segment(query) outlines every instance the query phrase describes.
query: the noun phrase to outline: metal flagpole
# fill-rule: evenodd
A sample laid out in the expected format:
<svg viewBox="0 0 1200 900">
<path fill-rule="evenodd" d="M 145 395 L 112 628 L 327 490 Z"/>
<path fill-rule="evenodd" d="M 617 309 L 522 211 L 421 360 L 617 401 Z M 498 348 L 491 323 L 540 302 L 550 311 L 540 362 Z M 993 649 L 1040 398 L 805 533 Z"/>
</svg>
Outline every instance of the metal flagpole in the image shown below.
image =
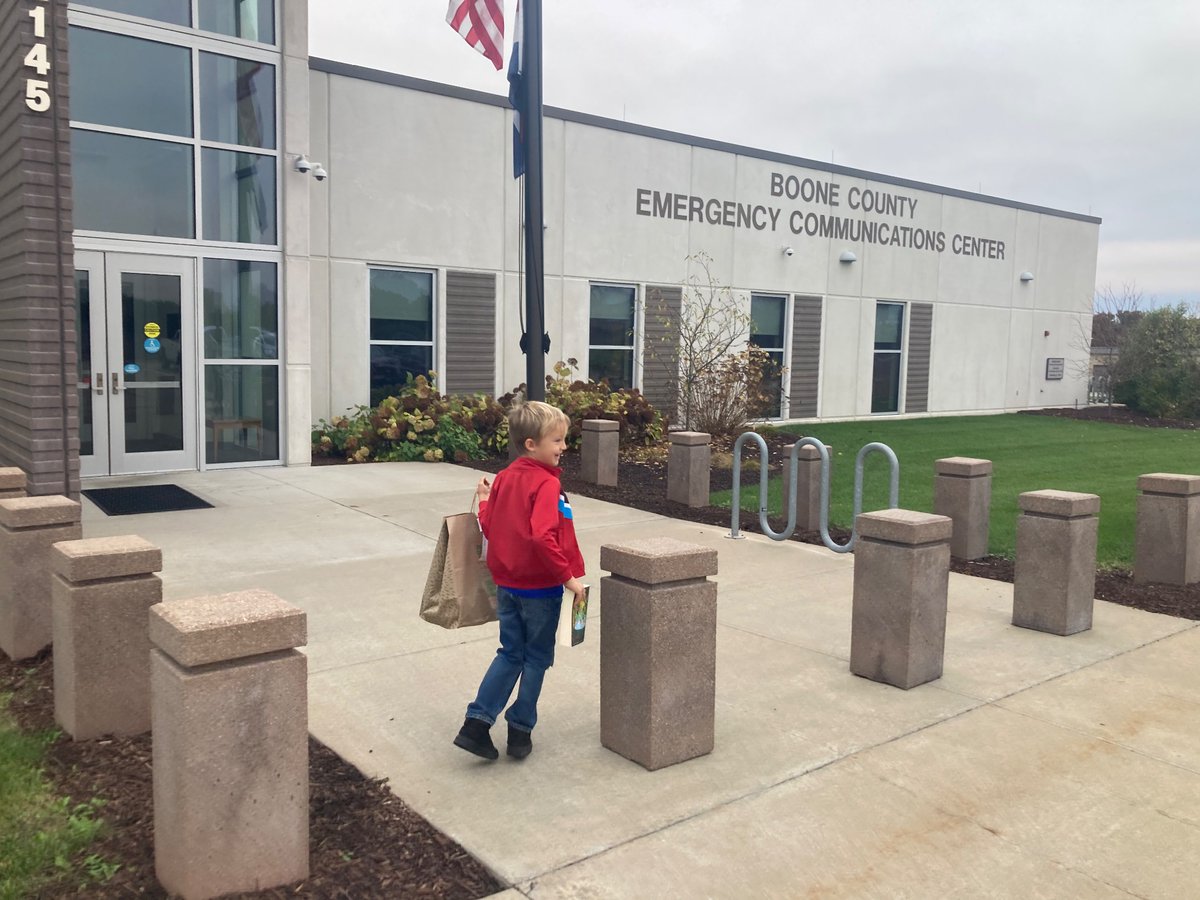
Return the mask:
<svg viewBox="0 0 1200 900">
<path fill-rule="evenodd" d="M 545 333 L 544 312 L 544 260 L 542 126 L 542 0 L 523 0 L 524 32 L 522 36 L 522 89 L 524 93 L 522 117 L 525 157 L 525 247 L 526 279 L 525 283 L 526 331 L 523 349 L 526 354 L 526 399 L 545 401 L 545 354 L 549 352 L 549 336 Z"/>
</svg>

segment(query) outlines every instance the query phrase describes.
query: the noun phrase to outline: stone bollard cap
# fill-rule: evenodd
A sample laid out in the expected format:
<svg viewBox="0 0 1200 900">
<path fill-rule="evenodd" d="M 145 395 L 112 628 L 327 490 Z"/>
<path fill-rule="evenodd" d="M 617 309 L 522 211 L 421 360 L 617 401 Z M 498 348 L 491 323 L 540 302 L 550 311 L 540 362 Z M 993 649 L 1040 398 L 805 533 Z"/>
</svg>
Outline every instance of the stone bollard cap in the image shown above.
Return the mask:
<svg viewBox="0 0 1200 900">
<path fill-rule="evenodd" d="M 79 523 L 81 515 L 81 504 L 63 496 L 53 495 L 0 500 L 0 525 L 12 529 L 19 529 Z"/>
<path fill-rule="evenodd" d="M 27 479 L 24 471 L 17 467 L 0 467 L 0 491 L 7 490 L 24 490 L 27 486 Z"/>
<path fill-rule="evenodd" d="M 270 653 L 302 646 L 306 643 L 306 614 L 268 591 L 250 590 L 234 593 L 159 603 L 150 608 L 149 632 L 152 643 L 184 667 L 192 667 Z"/>
<path fill-rule="evenodd" d="M 1021 493 L 1018 498 L 1019 508 L 1025 512 L 1063 518 L 1075 518 L 1099 514 L 1100 506 L 1100 496 L 1092 494 L 1055 490 L 1041 490 Z"/>
<path fill-rule="evenodd" d="M 802 460 L 820 460 L 820 453 L 818 449 L 811 445 L 803 445 L 797 452 L 798 458 Z M 825 444 L 826 453 L 832 455 L 832 445 Z M 790 459 L 791 448 L 795 445 L 788 445 L 786 457 Z"/>
<path fill-rule="evenodd" d="M 650 538 L 635 544 L 602 545 L 600 564 L 602 569 L 616 575 L 649 585 L 704 578 L 717 573 L 717 550 L 671 538 Z"/>
<path fill-rule="evenodd" d="M 856 521 L 856 529 L 860 537 L 913 546 L 939 542 L 950 541 L 954 521 L 949 517 L 918 511 L 902 509 L 888 509 L 860 514 Z"/>
<path fill-rule="evenodd" d="M 1179 495 L 1186 496 L 1200 494 L 1200 475 L 1191 475 L 1164 473 L 1153 473 L 1139 476 L 1137 484 L 1138 490 L 1147 493 Z"/>
<path fill-rule="evenodd" d="M 935 460 L 935 473 L 940 474 L 963 477 L 974 477 L 993 474 L 993 464 L 991 460 L 962 457 L 951 457 Z"/>
<path fill-rule="evenodd" d="M 670 432 L 667 437 L 671 444 L 690 446 L 707 445 L 711 443 L 711 435 L 706 433 L 686 431 Z"/>
<path fill-rule="evenodd" d="M 587 431 L 618 431 L 620 426 L 619 422 L 611 420 L 599 419 L 601 420 L 591 419 L 582 421 L 582 430 Z"/>
<path fill-rule="evenodd" d="M 119 536 L 59 542 L 52 545 L 50 557 L 51 570 L 69 582 L 73 583 L 154 573 L 162 570 L 162 550 L 138 536 Z"/>
</svg>

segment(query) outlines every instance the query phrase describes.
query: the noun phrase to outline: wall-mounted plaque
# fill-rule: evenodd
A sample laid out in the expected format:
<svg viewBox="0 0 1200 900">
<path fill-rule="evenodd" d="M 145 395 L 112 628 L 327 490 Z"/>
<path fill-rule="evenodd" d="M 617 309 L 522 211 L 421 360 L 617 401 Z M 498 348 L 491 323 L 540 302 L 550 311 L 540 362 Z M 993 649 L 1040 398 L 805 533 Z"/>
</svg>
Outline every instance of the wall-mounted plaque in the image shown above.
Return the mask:
<svg viewBox="0 0 1200 900">
<path fill-rule="evenodd" d="M 1046 363 L 1045 380 L 1062 380 L 1064 376 L 1065 358 L 1047 358 Z"/>
</svg>

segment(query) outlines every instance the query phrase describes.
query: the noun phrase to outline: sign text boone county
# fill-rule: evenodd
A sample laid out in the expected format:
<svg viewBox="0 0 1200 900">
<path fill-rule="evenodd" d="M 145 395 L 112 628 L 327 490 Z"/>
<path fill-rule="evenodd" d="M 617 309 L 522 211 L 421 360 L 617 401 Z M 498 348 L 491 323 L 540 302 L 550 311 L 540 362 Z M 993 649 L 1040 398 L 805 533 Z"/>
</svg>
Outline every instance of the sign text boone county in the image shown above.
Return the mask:
<svg viewBox="0 0 1200 900">
<path fill-rule="evenodd" d="M 639 188 L 636 192 L 636 213 L 641 216 L 774 232 L 784 229 L 795 235 L 900 247 L 942 253 L 949 247 L 955 255 L 1005 260 L 1005 242 L 994 239 L 957 233 L 949 237 L 942 231 L 908 224 L 865 220 L 862 216 L 882 216 L 913 220 L 920 198 L 872 188 L 853 186 L 844 191 L 840 183 L 770 173 L 770 196 L 828 207 L 832 210 L 849 209 L 850 215 L 794 209 L 789 212 L 780 207 Z"/>
</svg>

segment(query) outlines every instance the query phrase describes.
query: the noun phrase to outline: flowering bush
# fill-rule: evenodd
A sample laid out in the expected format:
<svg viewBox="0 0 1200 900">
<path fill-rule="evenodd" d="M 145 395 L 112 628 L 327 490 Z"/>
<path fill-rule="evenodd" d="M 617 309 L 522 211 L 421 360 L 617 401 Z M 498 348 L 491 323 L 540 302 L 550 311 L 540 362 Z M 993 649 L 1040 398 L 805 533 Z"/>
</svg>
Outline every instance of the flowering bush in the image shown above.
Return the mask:
<svg viewBox="0 0 1200 900">
<path fill-rule="evenodd" d="M 313 454 L 329 456 L 342 455 L 350 462 L 385 461 L 465 461 L 503 452 L 507 447 L 507 422 L 504 410 L 493 400 L 481 394 L 470 396 L 444 396 L 434 389 L 432 374 L 411 377 L 396 396 L 385 397 L 377 407 L 358 406 L 349 416 L 339 416 L 328 422 L 322 419 L 312 433 Z"/>
<path fill-rule="evenodd" d="M 349 415 L 336 417 L 330 422 L 321 420 L 311 434 L 314 456 L 342 456 L 351 462 L 384 461 L 465 461 L 505 453 L 508 446 L 507 410 L 519 399 L 524 386 L 496 400 L 484 395 L 441 395 L 434 386 L 435 372 L 410 378 L 396 396 L 385 397 L 377 407 L 357 406 Z M 580 446 L 583 419 L 608 419 L 620 422 L 621 442 L 648 446 L 662 441 L 667 426 L 662 416 L 637 390 L 612 391 L 606 382 L 581 381 L 574 377 L 576 360 L 556 363 L 553 375 L 547 377 L 546 401 L 564 410 L 569 417 L 568 446 Z"/>
</svg>

